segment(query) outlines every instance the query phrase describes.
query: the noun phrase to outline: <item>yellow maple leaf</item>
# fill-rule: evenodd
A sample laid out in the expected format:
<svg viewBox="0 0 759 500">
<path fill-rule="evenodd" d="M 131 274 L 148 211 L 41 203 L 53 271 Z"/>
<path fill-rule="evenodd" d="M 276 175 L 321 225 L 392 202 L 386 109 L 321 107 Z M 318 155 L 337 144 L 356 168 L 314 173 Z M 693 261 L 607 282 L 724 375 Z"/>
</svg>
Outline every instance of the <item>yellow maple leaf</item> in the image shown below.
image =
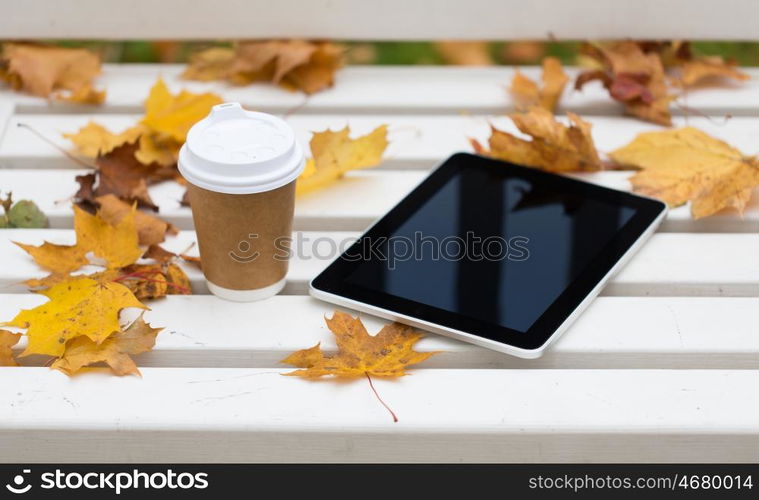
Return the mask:
<svg viewBox="0 0 759 500">
<path fill-rule="evenodd" d="M 361 377 L 369 375 L 381 377 L 397 377 L 405 375 L 407 366 L 421 362 L 438 352 L 419 353 L 413 350 L 413 345 L 423 337 L 422 333 L 408 326 L 397 323 L 388 324 L 381 329 L 379 333 L 373 336 L 368 333 L 360 319 L 343 312 L 335 311 L 332 318 L 325 319 L 329 328 L 335 336 L 338 350 L 335 355 L 325 355 L 318 344 L 311 348 L 298 351 L 281 361 L 301 369 L 284 374 L 309 378 L 316 378 L 328 375 L 339 377 Z"/>
<path fill-rule="evenodd" d="M 138 139 L 142 132 L 142 128 L 138 126 L 131 127 L 118 134 L 114 134 L 100 124 L 90 121 L 88 124 L 81 128 L 75 133 L 64 133 L 63 136 L 71 141 L 75 146 L 78 152 L 85 156 L 93 158 L 109 153 L 121 145 L 134 143 Z"/>
<path fill-rule="evenodd" d="M 542 88 L 535 82 L 527 77 L 517 70 L 514 76 L 509 90 L 514 101 L 516 109 L 520 111 L 525 111 L 534 106 L 539 106 L 553 113 L 569 79 L 563 70 L 560 61 L 553 57 L 545 57 L 542 63 Z"/>
<path fill-rule="evenodd" d="M 76 270 L 89 263 L 86 255 L 90 252 L 104 260 L 108 268 L 119 268 L 132 264 L 143 254 L 138 245 L 138 234 L 135 222 L 136 208 L 131 206 L 130 212 L 121 216 L 117 224 L 112 225 L 102 217 L 88 213 L 74 205 L 74 226 L 77 240 L 75 245 L 61 245 L 45 242 L 41 246 L 36 246 L 13 242 L 29 253 L 38 265 L 58 276 L 65 275 Z M 50 282 L 61 281 L 56 278 Z"/>
<path fill-rule="evenodd" d="M 88 213 L 74 205 L 75 216 L 74 221 L 75 231 L 77 235 L 77 246 L 81 246 L 92 251 L 94 255 L 105 260 L 107 268 L 119 268 L 132 264 L 143 254 L 138 245 L 138 233 L 136 228 L 135 219 L 136 208 L 132 207 L 131 213 L 122 217 L 118 224 L 112 225 L 101 217 Z"/>
<path fill-rule="evenodd" d="M 139 149 L 134 153 L 134 157 L 143 165 L 149 165 L 153 163 L 163 166 L 170 166 L 176 164 L 179 151 L 183 143 L 172 138 L 149 132 L 140 136 L 139 143 Z"/>
<path fill-rule="evenodd" d="M 39 293 L 49 298 L 48 302 L 29 310 L 23 310 L 12 320 L 1 325 L 25 328 L 29 343 L 22 355 L 38 354 L 62 356 L 67 341 L 75 337 L 85 336 L 97 343 L 101 343 L 113 333 L 120 331 L 119 314 L 122 309 L 129 308 L 147 309 L 132 293 L 127 287 L 115 282 L 100 282 L 87 277 L 79 277 L 58 283 Z"/>
<path fill-rule="evenodd" d="M 631 143 L 610 153 L 610 157 L 617 163 L 642 169 L 630 179 L 634 190 L 643 194 L 656 197 L 674 206 L 691 201 L 691 213 L 695 219 L 711 215 L 725 208 L 732 207 L 742 213 L 755 187 L 759 185 L 759 162 L 755 156 L 745 156 L 737 149 L 693 127 L 686 127 L 680 129 L 641 133 Z"/>
<path fill-rule="evenodd" d="M 38 246 L 30 245 L 18 242 L 12 242 L 27 252 L 39 266 L 58 275 L 62 276 L 74 271 L 89 263 L 86 255 L 88 250 L 81 246 L 73 245 L 62 245 L 46 242 Z"/>
<path fill-rule="evenodd" d="M 195 123 L 206 116 L 214 105 L 222 103 L 222 99 L 217 95 L 212 93 L 194 94 L 184 89 L 178 95 L 172 95 L 164 81 L 160 78 L 153 86 L 145 103 L 145 115 L 141 123 L 148 127 L 152 132 L 169 137 L 180 143 L 184 143 L 188 131 Z"/>
<path fill-rule="evenodd" d="M 17 344 L 21 337 L 21 334 L 15 333 L 5 330 L 0 329 L 0 367 L 5 366 L 18 366 L 13 354 L 12 347 Z"/>
<path fill-rule="evenodd" d="M 532 137 L 529 141 L 492 127 L 488 150 L 476 140 L 471 141 L 474 148 L 477 153 L 517 164 L 529 166 L 552 172 L 590 171 L 601 170 L 602 164 L 594 145 L 591 133 L 591 124 L 583 120 L 577 115 L 570 112 L 566 113 L 571 123 L 569 127 L 557 121 L 551 112 L 539 107 L 532 107 L 529 112 L 511 114 L 510 117 L 520 131 Z"/>
<path fill-rule="evenodd" d="M 305 169 L 298 179 L 296 191 L 300 194 L 321 188 L 338 179 L 348 171 L 358 169 L 372 167 L 378 165 L 388 144 L 387 137 L 387 125 L 381 125 L 368 134 L 355 139 L 349 138 L 350 130 L 348 126 L 336 132 L 329 130 L 314 133 L 310 142 L 310 146 L 313 158 L 308 160 Z"/>
<path fill-rule="evenodd" d="M 156 336 L 163 328 L 154 328 L 145 322 L 142 315 L 123 331 L 115 333 L 100 343 L 95 342 L 88 337 L 81 336 L 72 339 L 67 342 L 63 356 L 55 361 L 51 367 L 70 375 L 74 374 L 84 367 L 97 363 L 104 362 L 111 368 L 114 373 L 121 376 L 131 374 L 140 375 L 139 370 L 130 356 L 150 351 L 155 344 Z"/>
</svg>

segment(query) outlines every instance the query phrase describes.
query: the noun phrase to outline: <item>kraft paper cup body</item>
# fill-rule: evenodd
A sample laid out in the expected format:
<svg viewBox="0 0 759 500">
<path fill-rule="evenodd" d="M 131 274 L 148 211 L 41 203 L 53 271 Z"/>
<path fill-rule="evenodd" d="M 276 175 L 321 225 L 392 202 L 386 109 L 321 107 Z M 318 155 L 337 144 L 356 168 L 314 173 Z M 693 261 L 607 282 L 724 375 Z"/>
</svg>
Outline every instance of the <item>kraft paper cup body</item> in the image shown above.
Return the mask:
<svg viewBox="0 0 759 500">
<path fill-rule="evenodd" d="M 304 168 L 304 156 L 291 128 L 281 119 L 267 114 L 245 111 L 236 103 L 226 103 L 214 107 L 208 117 L 193 125 L 179 155 L 179 170 L 188 182 L 188 191 L 199 247 L 203 272 L 211 292 L 224 299 L 238 301 L 260 300 L 277 294 L 284 287 L 287 270 L 295 200 L 295 180 Z"/>
</svg>

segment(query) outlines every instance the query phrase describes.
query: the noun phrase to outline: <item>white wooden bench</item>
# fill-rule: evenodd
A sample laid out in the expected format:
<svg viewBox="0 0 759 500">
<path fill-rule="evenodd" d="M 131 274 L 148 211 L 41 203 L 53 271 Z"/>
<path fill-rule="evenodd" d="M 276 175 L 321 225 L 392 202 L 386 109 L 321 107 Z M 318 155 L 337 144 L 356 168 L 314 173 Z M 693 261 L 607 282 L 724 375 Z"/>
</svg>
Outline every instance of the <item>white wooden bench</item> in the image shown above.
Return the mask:
<svg viewBox="0 0 759 500">
<path fill-rule="evenodd" d="M 521 360 L 431 335 L 418 348 L 444 351 L 401 380 L 376 380 L 375 385 L 401 419 L 394 424 L 364 383 L 309 382 L 279 375 L 286 369 L 277 362 L 290 352 L 316 343 L 335 348 L 321 317 L 333 308 L 306 296 L 307 281 L 327 262 L 305 257 L 294 261 L 284 294 L 255 304 L 227 303 L 208 295 L 198 271 L 188 270 L 197 295 L 175 296 L 152 303 L 149 322 L 166 326 L 154 351 L 137 359 L 144 377 L 116 377 L 105 372 L 70 378 L 44 367 L 0 368 L 0 462 L 148 461 L 167 462 L 278 461 L 689 461 L 757 461 L 759 457 L 759 211 L 756 200 L 743 218 L 730 213 L 693 222 L 685 206 L 672 211 L 662 229 L 550 352 L 536 361 Z M 752 0 L 694 1 L 499 1 L 426 2 L 422 0 L 351 1 L 133 0 L 128 2 L 27 0 L 7 5 L 0 21 L 0 38 L 234 38 L 283 36 L 378 39 L 487 38 L 600 37 L 748 39 L 754 36 L 756 13 Z M 336 240 L 353 236 L 382 214 L 450 153 L 469 149 L 467 137 L 486 138 L 489 115 L 501 115 L 511 108 L 505 89 L 514 71 L 510 68 L 395 67 L 349 67 L 339 72 L 335 88 L 313 96 L 289 119 L 305 144 L 311 131 L 348 124 L 358 133 L 388 122 L 392 144 L 381 168 L 348 175 L 341 183 L 298 200 L 295 228 Z M 179 81 L 179 65 L 106 65 L 101 82 L 108 89 L 108 101 L 100 108 L 65 106 L 3 90 L 0 94 L 0 190 L 12 189 L 17 199 L 32 198 L 51 216 L 51 230 L 0 230 L 0 319 L 9 319 L 20 309 L 43 301 L 16 283 L 42 273 L 10 240 L 72 242 L 72 213 L 67 200 L 75 190 L 76 165 L 17 124 L 24 122 L 65 147 L 61 132 L 73 131 L 92 118 L 115 130 L 132 123 L 150 86 L 160 74 L 173 89 L 211 90 L 256 110 L 280 113 L 303 104 L 303 96 L 267 86 L 240 87 Z M 715 118 L 677 117 L 751 153 L 757 150 L 759 131 L 759 70 L 747 70 L 755 79 L 736 88 L 703 90 L 690 94 L 687 105 Z M 593 123 L 598 149 L 608 151 L 657 126 L 625 117 L 602 89 L 591 85 L 582 93 L 567 92 L 560 108 L 577 112 Z M 179 250 L 195 238 L 189 210 L 178 205 L 183 189 L 169 182 L 150 191 L 163 216 L 183 230 L 166 245 Z M 582 176 L 589 181 L 627 189 L 627 171 Z M 494 117 L 496 125 L 510 129 L 507 118 Z M 382 324 L 365 316 L 370 328 Z"/>
</svg>

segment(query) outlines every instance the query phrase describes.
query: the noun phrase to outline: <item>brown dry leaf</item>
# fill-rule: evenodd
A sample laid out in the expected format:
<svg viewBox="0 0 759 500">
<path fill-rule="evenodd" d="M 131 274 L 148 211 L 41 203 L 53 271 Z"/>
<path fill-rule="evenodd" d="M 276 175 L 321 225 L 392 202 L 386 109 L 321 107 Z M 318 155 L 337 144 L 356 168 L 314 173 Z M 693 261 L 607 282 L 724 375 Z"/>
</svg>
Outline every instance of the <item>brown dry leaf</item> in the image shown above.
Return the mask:
<svg viewBox="0 0 759 500">
<path fill-rule="evenodd" d="M 539 106 L 553 113 L 569 79 L 563 69 L 559 60 L 553 57 L 545 57 L 542 64 L 542 89 L 537 84 L 517 70 L 513 78 L 510 88 L 510 92 L 515 104 L 515 108 L 519 111 L 525 111 L 534 106 Z"/>
<path fill-rule="evenodd" d="M 0 329 L 0 367 L 18 366 L 13 353 L 12 347 L 17 344 L 21 337 L 21 334 L 15 333 L 5 330 Z"/>
<path fill-rule="evenodd" d="M 57 284 L 39 293 L 47 297 L 49 301 L 33 309 L 23 310 L 11 321 L 0 325 L 25 328 L 29 343 L 22 355 L 43 354 L 57 357 L 62 355 L 67 341 L 75 337 L 85 336 L 97 343 L 101 343 L 113 333 L 121 330 L 119 323 L 119 314 L 122 309 L 129 308 L 147 309 L 132 293 L 129 289 L 118 283 L 97 281 L 87 277 L 75 277 Z"/>
<path fill-rule="evenodd" d="M 192 294 L 191 285 L 187 276 L 181 268 L 175 264 L 165 263 L 156 264 L 136 264 L 117 270 L 106 271 L 92 276 L 105 281 L 117 281 L 127 287 L 141 300 L 162 298 L 168 295 L 187 295 Z"/>
<path fill-rule="evenodd" d="M 475 140 L 471 140 L 476 153 L 521 165 L 525 165 L 556 173 L 579 171 L 596 171 L 602 169 L 602 163 L 595 148 L 591 133 L 591 124 L 569 111 L 567 115 L 571 123 L 569 127 L 557 121 L 551 112 L 535 106 L 527 113 L 516 113 L 509 116 L 521 132 L 531 136 L 532 140 L 525 140 L 492 127 L 488 150 Z"/>
<path fill-rule="evenodd" d="M 81 186 L 75 197 L 78 201 L 96 205 L 95 198 L 111 194 L 129 203 L 136 202 L 141 206 L 155 210 L 159 209 L 149 195 L 148 186 L 155 183 L 175 178 L 178 174 L 175 166 L 165 167 L 155 163 L 145 165 L 136 158 L 137 144 L 126 144 L 116 148 L 107 154 L 96 159 L 97 169 L 95 173 L 76 177 Z"/>
<path fill-rule="evenodd" d="M 205 81 L 219 79 L 226 79 L 235 84 L 244 85 L 259 81 L 271 82 L 287 88 L 301 90 L 309 94 L 317 92 L 333 85 L 335 72 L 342 66 L 342 48 L 328 42 L 313 42 L 301 40 L 240 41 L 234 49 L 214 48 L 203 51 L 192 57 L 190 63 L 182 77 Z"/>
<path fill-rule="evenodd" d="M 443 40 L 435 43 L 435 47 L 447 64 L 470 66 L 490 66 L 495 63 L 490 52 L 490 42 L 479 41 Z"/>
<path fill-rule="evenodd" d="M 628 113 L 661 125 L 671 125 L 671 117 L 668 104 L 676 97 L 669 94 L 662 62 L 658 53 L 644 51 L 638 43 L 631 41 L 625 41 L 606 45 L 585 44 L 581 50 L 584 56 L 591 58 L 601 65 L 603 69 L 590 70 L 579 74 L 575 82 L 575 89 L 580 89 L 589 81 L 600 80 L 608 90 L 612 98 L 625 104 Z"/>
<path fill-rule="evenodd" d="M 131 202 L 136 202 L 141 206 L 157 210 L 157 206 L 151 198 L 148 189 L 146 170 L 143 164 L 138 161 L 135 156 L 135 146 L 126 144 L 118 147 L 109 153 L 96 159 L 98 183 L 94 193 L 98 198 L 108 194 L 113 194 L 119 198 Z"/>
<path fill-rule="evenodd" d="M 110 153 L 116 148 L 125 144 L 132 144 L 137 141 L 142 132 L 142 128 L 138 126 L 131 127 L 117 134 L 112 133 L 104 127 L 90 120 L 87 125 L 81 128 L 75 133 L 64 133 L 63 136 L 71 141 L 75 146 L 78 152 L 87 157 L 93 158 Z"/>
<path fill-rule="evenodd" d="M 177 258 L 177 254 L 169 251 L 157 244 L 153 244 L 149 246 L 147 251 L 143 254 L 143 258 L 148 259 L 154 260 L 160 264 L 165 264 L 171 262 Z"/>
<path fill-rule="evenodd" d="M 723 58 L 716 56 L 712 56 L 694 59 L 687 61 L 682 64 L 680 76 L 677 82 L 684 87 L 693 87 L 705 81 L 724 78 L 728 78 L 743 81 L 750 79 L 749 75 L 737 69 L 733 63 L 726 62 Z"/>
<path fill-rule="evenodd" d="M 388 324 L 381 329 L 379 333 L 373 336 L 368 333 L 360 319 L 343 312 L 335 311 L 331 319 L 325 318 L 327 325 L 335 336 L 338 349 L 337 354 L 325 355 L 318 344 L 311 348 L 297 351 L 286 358 L 281 362 L 301 368 L 285 375 L 315 378 L 330 375 L 349 378 L 361 377 L 369 375 L 381 377 L 397 377 L 406 375 L 406 366 L 422 362 L 438 352 L 419 353 L 413 350 L 414 344 L 423 337 L 422 333 L 408 326 L 397 323 Z"/>
<path fill-rule="evenodd" d="M 631 143 L 610 153 L 610 157 L 617 163 L 642 169 L 630 179 L 635 192 L 659 198 L 674 207 L 691 201 L 691 213 L 696 219 L 708 216 L 729 207 L 742 212 L 755 187 L 759 186 L 759 162 L 755 156 L 744 156 L 739 150 L 693 127 L 639 134 Z"/>
<path fill-rule="evenodd" d="M 166 234 L 177 234 L 177 229 L 172 225 L 156 217 L 141 211 L 135 211 L 135 224 L 138 234 L 139 246 L 146 246 L 156 245 L 164 241 Z M 95 199 L 98 206 L 98 215 L 103 219 L 112 225 L 117 225 L 123 218 L 131 213 L 133 209 L 132 205 L 123 201 L 112 194 L 109 194 Z"/>
<path fill-rule="evenodd" d="M 101 362 L 106 363 L 116 375 L 122 376 L 131 374 L 141 375 L 131 356 L 150 351 L 154 346 L 157 335 L 164 328 L 154 328 L 145 322 L 142 315 L 126 329 L 115 333 L 100 343 L 96 343 L 87 337 L 78 337 L 68 341 L 63 356 L 55 361 L 51 367 L 70 375 L 74 374 L 84 367 Z"/>
<path fill-rule="evenodd" d="M 0 59 L 0 77 L 17 90 L 21 90 L 40 97 L 52 97 L 80 103 L 101 103 L 106 93 L 93 89 L 92 84 L 93 80 L 101 71 L 100 59 L 96 54 L 86 49 L 78 48 L 67 48 L 25 43 L 3 43 Z"/>
<path fill-rule="evenodd" d="M 348 126 L 336 132 L 329 130 L 314 133 L 310 142 L 310 146 L 313 157 L 307 161 L 305 169 L 298 179 L 296 189 L 298 195 L 321 188 L 338 179 L 347 172 L 352 170 L 372 167 L 378 165 L 388 144 L 387 137 L 387 125 L 381 125 L 368 134 L 355 139 L 350 138 L 350 130 Z"/>
<path fill-rule="evenodd" d="M 195 53 L 191 56 L 189 64 L 181 76 L 183 79 L 202 81 L 210 81 L 227 79 L 230 75 L 231 69 L 235 59 L 235 50 L 231 48 L 221 47 L 213 47 Z"/>
</svg>

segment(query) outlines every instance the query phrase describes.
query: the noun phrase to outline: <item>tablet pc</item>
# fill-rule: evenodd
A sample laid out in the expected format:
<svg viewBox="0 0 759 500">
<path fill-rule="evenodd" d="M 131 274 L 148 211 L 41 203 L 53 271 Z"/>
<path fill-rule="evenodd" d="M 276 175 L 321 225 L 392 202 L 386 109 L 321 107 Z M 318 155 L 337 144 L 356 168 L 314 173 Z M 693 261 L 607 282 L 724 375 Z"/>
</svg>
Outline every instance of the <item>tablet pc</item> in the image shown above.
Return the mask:
<svg viewBox="0 0 759 500">
<path fill-rule="evenodd" d="M 666 205 L 660 201 L 562 176 L 462 152 L 449 158 L 365 233 L 310 283 L 310 294 L 323 300 L 521 357 L 537 358 L 574 320 L 610 278 L 653 232 L 666 213 Z"/>
</svg>

